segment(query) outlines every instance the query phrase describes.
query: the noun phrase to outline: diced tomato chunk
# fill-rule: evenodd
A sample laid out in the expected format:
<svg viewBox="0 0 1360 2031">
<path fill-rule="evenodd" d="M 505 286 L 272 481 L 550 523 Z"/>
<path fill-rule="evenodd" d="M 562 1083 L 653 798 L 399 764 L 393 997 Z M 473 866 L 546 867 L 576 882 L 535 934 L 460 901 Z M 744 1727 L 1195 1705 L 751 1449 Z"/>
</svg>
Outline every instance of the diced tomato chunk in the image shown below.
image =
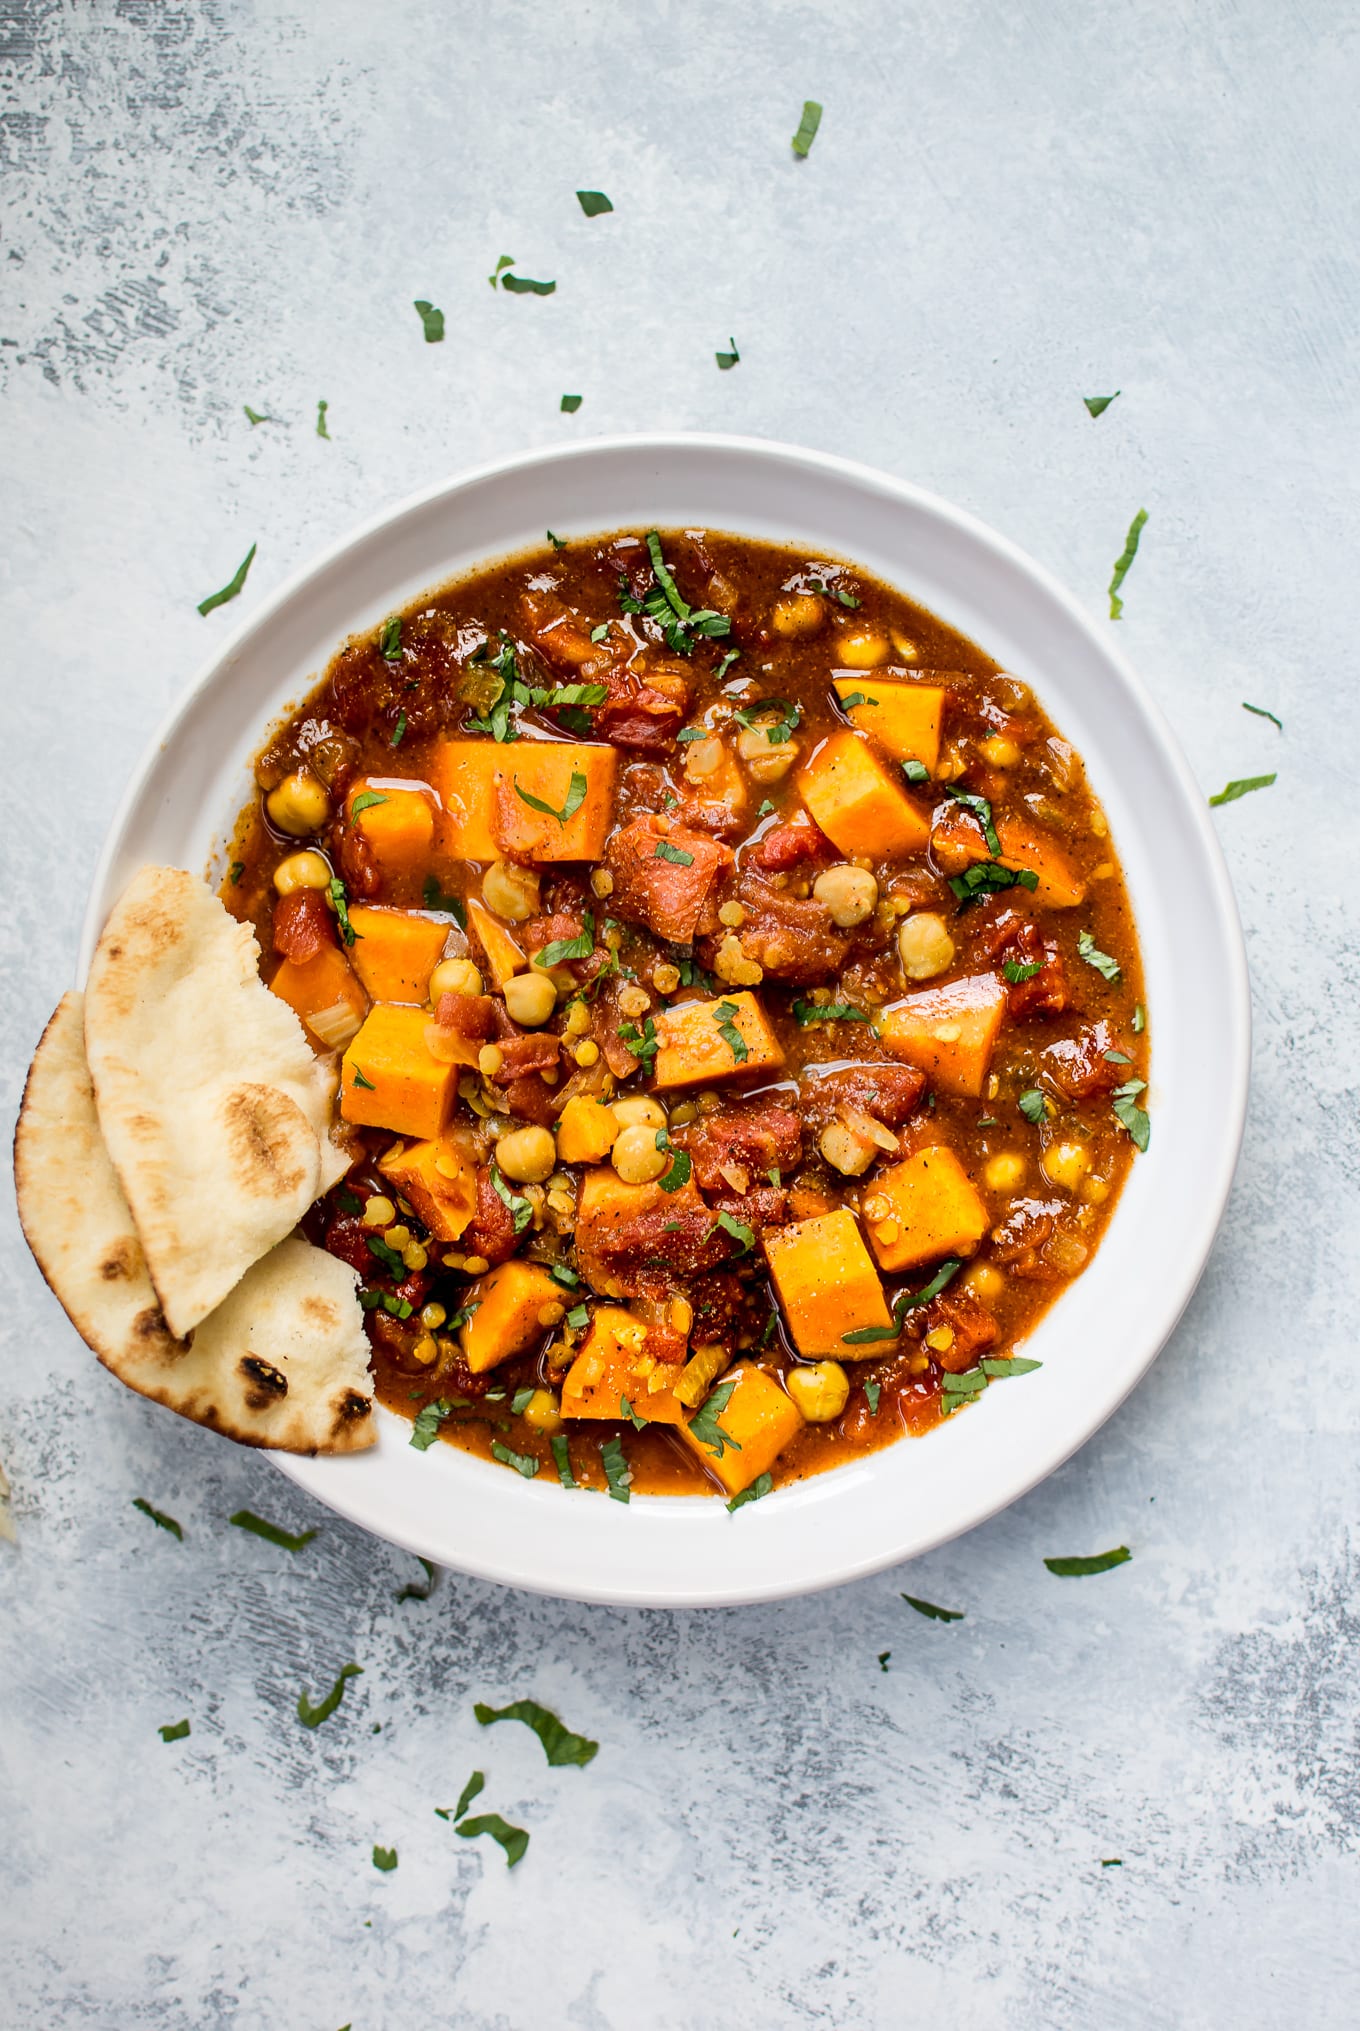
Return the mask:
<svg viewBox="0 0 1360 2031">
<path fill-rule="evenodd" d="M 649 814 L 635 819 L 610 839 L 605 855 L 614 883 L 609 902 L 614 914 L 643 924 L 660 937 L 674 943 L 690 944 L 697 935 L 717 929 L 716 890 L 734 860 L 730 849 L 709 837 Z"/>
<path fill-rule="evenodd" d="M 335 921 L 323 891 L 304 887 L 280 897 L 273 908 L 273 943 L 275 951 L 299 965 L 307 963 L 327 946 L 335 943 Z"/>
<path fill-rule="evenodd" d="M 672 1141 L 692 1158 L 695 1177 L 702 1191 L 730 1194 L 746 1190 L 748 1185 L 736 1182 L 725 1173 L 746 1174 L 749 1185 L 764 1180 L 772 1169 L 786 1175 L 796 1168 L 802 1155 L 802 1133 L 798 1116 L 782 1104 L 755 1103 L 722 1109 L 700 1117 L 692 1126 L 676 1131 Z"/>
<path fill-rule="evenodd" d="M 770 872 L 786 872 L 809 861 L 821 858 L 834 861 L 838 856 L 835 846 L 811 819 L 805 818 L 774 827 L 750 847 L 744 857 L 744 865 L 752 865 Z"/>
<path fill-rule="evenodd" d="M 1103 1020 L 1079 1030 L 1073 1037 L 1052 1044 L 1042 1055 L 1040 1062 L 1057 1087 L 1071 1100 L 1080 1101 L 1113 1091 L 1128 1075 L 1129 1066 L 1120 1062 L 1111 1063 L 1107 1054 L 1116 1046 L 1109 1025 Z"/>
</svg>

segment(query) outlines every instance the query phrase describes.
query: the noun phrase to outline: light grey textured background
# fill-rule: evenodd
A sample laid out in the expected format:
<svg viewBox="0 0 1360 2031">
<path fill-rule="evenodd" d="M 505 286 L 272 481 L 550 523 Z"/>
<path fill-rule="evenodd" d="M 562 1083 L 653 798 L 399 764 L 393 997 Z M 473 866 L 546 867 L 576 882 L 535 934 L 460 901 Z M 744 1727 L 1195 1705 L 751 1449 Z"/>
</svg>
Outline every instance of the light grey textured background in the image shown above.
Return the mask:
<svg viewBox="0 0 1360 2031">
<path fill-rule="evenodd" d="M 270 1469 L 122 1392 L 75 1342 L 4 1212 L 0 1451 L 14 1480 L 22 1548 L 4 1548 L 0 2014 L 19 2031 L 58 2027 L 580 2027 L 580 2031 L 946 2025 L 965 2031 L 1353 2024 L 1358 1800 L 1356 978 L 1354 867 L 1357 243 L 1357 10 L 1332 0 L 1047 0 L 839 0 L 839 5 L 247 0 L 0 0 L 4 746 L 0 946 L 6 1119 L 43 1020 L 68 980 L 92 858 L 134 757 L 214 635 L 321 545 L 387 502 L 486 455 L 587 433 L 652 427 L 736 428 L 847 452 L 940 490 L 1016 537 L 1100 609 L 1132 511 L 1150 511 L 1121 635 L 1184 739 L 1203 784 L 1278 768 L 1277 788 L 1219 813 L 1256 974 L 1256 1082 L 1246 1148 L 1226 1227 L 1190 1314 L 1145 1386 L 1074 1462 L 1009 1514 L 915 1566 L 802 1604 L 710 1615 L 606 1612 L 516 1596 L 447 1575 L 429 1604 L 395 1602 L 413 1562 L 312 1509 Z M 535 1694 L 603 1744 L 589 1770 L 549 1770 L 527 1731 L 477 1729 L 471 1702 Z M 484 1801 L 533 1832 L 520 1869 L 436 1819 L 475 1763 L 489 1773 Z M 296 1559 L 224 1526 L 241 1504 L 321 1535 Z M 1053 1580 L 1041 1558 L 1128 1542 L 1134 1562 L 1099 1580 Z M 365 1667 L 335 1720 L 308 1734 L 293 1715 L 351 1657 Z M 484 280 L 502 251 L 560 286 L 549 301 L 492 294 Z M 193 607 L 260 545 L 242 606 L 202 621 Z M 806 164 L 787 145 L 805 95 L 827 108 Z M 904 1607 L 901 1587 L 968 1612 L 943 1628 Z M 423 345 L 413 297 L 445 308 L 446 344 Z M 183 1521 L 182 1546 L 131 1509 L 141 1494 Z M 585 221 L 575 186 L 607 189 L 617 214 Z M 1079 398 L 1119 388 L 1122 398 L 1096 423 Z M 164 1747 L 155 1730 L 185 1714 L 193 1736 Z M 373 1842 L 399 1847 L 396 1873 L 374 1872 Z"/>
</svg>

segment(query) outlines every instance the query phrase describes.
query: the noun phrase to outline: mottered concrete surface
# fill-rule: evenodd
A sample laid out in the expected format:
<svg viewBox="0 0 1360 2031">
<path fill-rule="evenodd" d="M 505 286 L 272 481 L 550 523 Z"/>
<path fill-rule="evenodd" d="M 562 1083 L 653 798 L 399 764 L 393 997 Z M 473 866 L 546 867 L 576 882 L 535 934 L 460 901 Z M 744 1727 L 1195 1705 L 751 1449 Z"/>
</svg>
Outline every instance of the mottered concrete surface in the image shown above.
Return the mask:
<svg viewBox="0 0 1360 2031">
<path fill-rule="evenodd" d="M 636 6 L 265 0 L 4 0 L 0 7 L 0 406 L 5 779 L 0 920 L 3 1108 L 13 1118 L 32 1044 L 67 983 L 96 847 L 146 738 L 220 632 L 323 544 L 394 499 L 492 454 L 622 429 L 740 429 L 852 454 L 941 491 L 1018 539 L 1099 612 L 1132 513 L 1150 513 L 1118 631 L 1185 744 L 1203 787 L 1276 769 L 1276 788 L 1217 812 L 1254 963 L 1256 1084 L 1237 1188 L 1200 1292 L 1148 1381 L 1071 1463 L 1006 1515 L 911 1567 L 804 1602 L 706 1615 L 559 1605 L 444 1574 L 430 1601 L 396 1600 L 415 1562 L 314 1508 L 269 1467 L 121 1391 L 74 1339 L 2 1209 L 0 1432 L 22 1543 L 0 1548 L 3 2017 L 13 2027 L 579 2027 L 579 2031 L 930 2025 L 996 2031 L 1348 2025 L 1354 2018 L 1357 1803 L 1357 971 L 1352 832 L 1355 753 L 1356 19 L 1333 5 L 949 1 Z M 472 1701 L 537 1696 L 602 1745 L 588 1769 L 549 1769 L 527 1730 L 477 1727 Z M 479 1766 L 485 1806 L 532 1832 L 521 1867 L 437 1817 Z M 1095 1580 L 1055 1580 L 1041 1560 L 1126 1542 L 1132 1563 Z M 294 1557 L 226 1526 L 243 1505 L 317 1538 Z M 350 1659 L 363 1666 L 334 1719 L 310 1733 L 294 1715 Z M 499 254 L 559 286 L 548 300 L 488 290 Z M 254 540 L 259 554 L 237 607 L 198 617 Z M 827 108 L 808 161 L 788 149 L 806 96 Z M 445 309 L 446 343 L 424 345 L 413 297 Z M 915 1616 L 902 1590 L 967 1611 L 947 1627 Z M 138 1495 L 181 1520 L 182 1544 L 132 1508 Z M 615 215 L 585 220 L 574 189 L 607 190 Z M 1082 395 L 1122 394 L 1094 423 Z"/>
</svg>

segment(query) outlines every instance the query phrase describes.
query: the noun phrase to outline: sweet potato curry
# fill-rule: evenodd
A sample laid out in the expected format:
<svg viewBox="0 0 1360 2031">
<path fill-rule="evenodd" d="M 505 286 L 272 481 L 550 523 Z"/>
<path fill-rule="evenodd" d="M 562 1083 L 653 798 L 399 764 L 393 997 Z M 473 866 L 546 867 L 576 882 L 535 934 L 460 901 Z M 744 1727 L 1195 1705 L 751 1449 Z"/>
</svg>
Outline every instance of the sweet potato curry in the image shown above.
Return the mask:
<svg viewBox="0 0 1360 2031">
<path fill-rule="evenodd" d="M 725 534 L 677 530 L 560 541 L 463 579 L 340 650 L 320 685 L 257 759 L 259 802 L 242 815 L 222 898 L 258 931 L 268 981 L 336 1062 L 351 1172 L 308 1216 L 304 1232 L 359 1271 L 380 1396 L 427 1446 L 437 1437 L 567 1487 L 752 1497 L 956 1414 L 992 1384 L 1036 1367 L 1015 1348 L 1096 1249 L 1135 1149 L 1147 1147 L 1146 1036 L 1136 932 L 1106 823 L 1075 754 L 1027 688 L 932 616 L 853 568 Z"/>
</svg>

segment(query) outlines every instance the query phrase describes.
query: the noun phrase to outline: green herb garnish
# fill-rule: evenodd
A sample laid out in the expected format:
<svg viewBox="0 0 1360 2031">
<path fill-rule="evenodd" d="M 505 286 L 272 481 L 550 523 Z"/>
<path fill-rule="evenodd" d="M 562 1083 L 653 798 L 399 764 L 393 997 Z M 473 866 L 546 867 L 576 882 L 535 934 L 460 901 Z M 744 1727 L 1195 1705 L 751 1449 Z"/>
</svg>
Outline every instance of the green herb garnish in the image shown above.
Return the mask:
<svg viewBox="0 0 1360 2031">
<path fill-rule="evenodd" d="M 605 1441 L 601 1448 L 601 1459 L 607 1481 L 610 1498 L 625 1503 L 629 1503 L 632 1474 L 623 1451 L 621 1440 L 617 1436 Z"/>
<path fill-rule="evenodd" d="M 501 1201 L 512 1214 L 515 1234 L 521 1234 L 532 1221 L 532 1204 L 525 1198 L 511 1192 L 493 1156 L 490 1166 L 490 1176 L 493 1187 Z"/>
<path fill-rule="evenodd" d="M 1047 1118 L 1047 1106 L 1045 1097 L 1041 1089 L 1031 1088 L 1021 1092 L 1018 1099 L 1019 1110 L 1025 1118 L 1033 1124 L 1038 1125 Z"/>
<path fill-rule="evenodd" d="M 1276 772 L 1243 779 L 1231 779 L 1222 791 L 1209 797 L 1208 801 L 1211 806 L 1223 805 L 1237 800 L 1250 793 L 1273 785 L 1277 779 Z"/>
<path fill-rule="evenodd" d="M 576 194 L 584 214 L 589 218 L 612 212 L 614 208 L 608 196 L 602 192 L 578 190 Z"/>
<path fill-rule="evenodd" d="M 735 1023 L 735 1019 L 739 1012 L 735 1004 L 725 1000 L 713 1010 L 713 1017 L 720 1034 L 730 1050 L 735 1063 L 740 1064 L 749 1059 L 749 1050 L 745 1040 Z"/>
<path fill-rule="evenodd" d="M 1081 959 L 1098 971 L 1108 984 L 1117 985 L 1121 978 L 1121 970 L 1118 962 L 1095 946 L 1092 935 L 1087 931 L 1082 931 L 1078 938 L 1078 952 Z"/>
<path fill-rule="evenodd" d="M 1128 1547 L 1121 1546 L 1104 1553 L 1086 1557 L 1067 1557 L 1045 1558 L 1044 1563 L 1047 1569 L 1056 1576 L 1067 1577 L 1086 1576 L 1106 1572 L 1129 1561 L 1132 1555 Z"/>
<path fill-rule="evenodd" d="M 305 1692 L 300 1693 L 297 1704 L 297 1711 L 300 1721 L 309 1728 L 317 1728 L 336 1711 L 344 1696 L 347 1681 L 353 1677 L 362 1675 L 363 1669 L 353 1662 L 342 1667 L 330 1691 L 318 1706 L 312 1707 Z"/>
<path fill-rule="evenodd" d="M 395 1599 L 399 1604 L 409 1600 L 425 1601 L 429 1599 L 436 1585 L 437 1569 L 433 1563 L 421 1555 L 417 1555 L 426 1575 L 426 1584 L 422 1586 L 413 1582 L 407 1583 L 396 1592 Z"/>
<path fill-rule="evenodd" d="M 1257 707 L 1244 701 L 1241 708 L 1256 716 L 1264 717 L 1274 723 L 1279 730 L 1283 732 L 1283 722 L 1273 713 L 1266 709 Z"/>
<path fill-rule="evenodd" d="M 317 1536 L 318 1532 L 315 1528 L 296 1534 L 289 1533 L 247 1510 L 240 1510 L 229 1518 L 230 1524 L 247 1531 L 282 1549 L 295 1553 L 301 1550 Z"/>
<path fill-rule="evenodd" d="M 447 1400 L 439 1399 L 424 1406 L 415 1418 L 409 1443 L 412 1448 L 423 1452 L 428 1450 L 438 1438 L 440 1426 L 453 1413 L 454 1405 Z"/>
<path fill-rule="evenodd" d="M 872 1021 L 869 1015 L 849 1004 L 831 1002 L 824 1004 L 810 1003 L 800 998 L 791 1003 L 791 1012 L 799 1026 L 806 1027 L 822 1022 L 849 1021 Z"/>
<path fill-rule="evenodd" d="M 910 758 L 902 762 L 901 767 L 908 781 L 917 784 L 929 781 L 929 771 L 925 764 L 916 758 Z"/>
<path fill-rule="evenodd" d="M 715 352 L 715 357 L 718 368 L 722 371 L 728 371 L 741 361 L 734 337 L 729 337 L 729 346 L 730 350 L 726 352 L 720 351 Z"/>
<path fill-rule="evenodd" d="M 741 1507 L 749 1503 L 760 1499 L 772 1492 L 773 1484 L 772 1475 L 767 1471 L 758 1476 L 751 1485 L 734 1496 L 726 1505 L 729 1514 L 733 1513 Z"/>
<path fill-rule="evenodd" d="M 245 870 L 245 862 L 237 861 L 231 864 L 230 875 L 232 886 L 239 886 L 240 882 Z"/>
<path fill-rule="evenodd" d="M 589 1323 L 590 1315 L 588 1305 L 583 1302 L 574 1306 L 566 1313 L 564 1322 L 572 1331 L 582 1331 Z"/>
<path fill-rule="evenodd" d="M 380 634 L 378 646 L 381 657 L 390 662 L 399 662 L 402 656 L 402 621 L 400 615 L 393 614 L 384 621 Z"/>
<path fill-rule="evenodd" d="M 184 1535 L 181 1525 L 172 1517 L 156 1509 L 145 1498 L 135 1498 L 132 1506 L 148 1517 L 159 1528 L 171 1534 L 182 1542 Z"/>
<path fill-rule="evenodd" d="M 368 789 L 356 797 L 350 807 L 350 814 L 351 821 L 365 810 L 385 804 L 389 799 L 380 793 Z"/>
<path fill-rule="evenodd" d="M 568 540 L 559 537 L 549 529 L 545 531 L 547 539 L 555 551 L 567 548 Z"/>
<path fill-rule="evenodd" d="M 1129 526 L 1125 547 L 1115 564 L 1109 588 L 1110 608 L 1110 618 L 1115 619 L 1122 617 L 1123 603 L 1118 596 L 1120 588 L 1137 553 L 1142 530 L 1148 519 L 1147 511 L 1140 509 Z"/>
<path fill-rule="evenodd" d="M 329 404 L 326 400 L 318 400 L 317 415 L 315 429 L 315 434 L 319 437 L 329 440 L 330 436 L 326 421 Z"/>
<path fill-rule="evenodd" d="M 378 1871 L 391 1872 L 398 1866 L 398 1854 L 396 1848 L 388 1848 L 375 1844 L 372 1849 L 372 1864 Z"/>
<path fill-rule="evenodd" d="M 721 682 L 727 671 L 735 661 L 740 659 L 742 651 L 737 648 L 731 648 L 725 652 L 714 672 L 714 682 Z"/>
<path fill-rule="evenodd" d="M 880 701 L 860 691 L 853 691 L 838 699 L 841 709 L 847 713 L 860 706 L 877 706 Z"/>
<path fill-rule="evenodd" d="M 569 1443 L 567 1436 L 560 1432 L 551 1435 L 550 1444 L 560 1483 L 564 1488 L 575 1489 L 578 1485 L 571 1470 Z"/>
<path fill-rule="evenodd" d="M 216 608 L 236 598 L 241 592 L 258 546 L 254 542 L 235 573 L 225 586 L 197 604 L 200 615 L 205 616 Z"/>
<path fill-rule="evenodd" d="M 626 1023 L 618 1027 L 617 1034 L 626 1047 L 639 1061 L 645 1074 L 650 1075 L 660 1046 L 656 1035 L 654 1019 L 649 1013 L 640 1031 L 633 1023 Z"/>
<path fill-rule="evenodd" d="M 1003 974 L 1007 981 L 1015 985 L 1023 984 L 1037 975 L 1041 970 L 1041 962 L 1018 962 L 1007 959 L 1003 964 Z"/>
<path fill-rule="evenodd" d="M 886 1674 L 889 1669 L 889 1662 L 892 1654 L 890 1650 L 877 1654 L 877 1660 L 881 1672 Z"/>
<path fill-rule="evenodd" d="M 487 1834 L 501 1845 L 506 1855 L 508 1867 L 513 1867 L 521 1860 L 529 1844 L 530 1837 L 528 1831 L 512 1826 L 498 1813 L 490 1813 L 464 1820 L 454 1828 L 459 1837 L 471 1839 Z"/>
<path fill-rule="evenodd" d="M 393 749 L 398 747 L 407 729 L 407 713 L 402 709 L 399 713 L 390 744 Z"/>
<path fill-rule="evenodd" d="M 445 336 L 445 321 L 443 311 L 427 300 L 421 299 L 414 301 L 414 307 L 421 320 L 425 342 L 430 343 L 442 342 Z"/>
<path fill-rule="evenodd" d="M 1146 1014 L 1143 1004 L 1139 1003 L 1135 1005 L 1132 1018 L 1132 1028 L 1135 1034 L 1140 1034 L 1146 1029 Z"/>
<path fill-rule="evenodd" d="M 592 911 L 583 911 L 583 929 L 577 936 L 554 940 L 534 955 L 533 963 L 539 968 L 550 969 L 567 961 L 588 958 L 594 949 L 594 917 Z"/>
<path fill-rule="evenodd" d="M 1117 389 L 1113 394 L 1106 396 L 1086 397 L 1082 398 L 1091 418 L 1097 418 L 1106 410 L 1122 391 Z"/>
<path fill-rule="evenodd" d="M 401 1255 L 378 1235 L 367 1235 L 365 1239 L 369 1250 L 393 1278 L 399 1281 L 403 1279 L 406 1273 L 406 1268 Z"/>
<path fill-rule="evenodd" d="M 881 1385 L 876 1381 L 868 1381 L 863 1386 L 866 1399 L 871 1415 L 877 1415 L 881 1393 Z"/>
<path fill-rule="evenodd" d="M 802 706 L 779 697 L 767 697 L 739 709 L 735 715 L 738 723 L 748 730 L 753 728 L 757 720 L 773 714 L 773 722 L 767 730 L 767 739 L 770 745 L 784 744 L 790 740 L 802 717 Z"/>
<path fill-rule="evenodd" d="M 953 1611 L 943 1608 L 919 1598 L 902 1593 L 900 1597 L 917 1612 L 926 1618 L 948 1623 L 965 1618 L 965 1611 Z"/>
<path fill-rule="evenodd" d="M 352 1087 L 373 1091 L 377 1090 L 375 1084 L 367 1079 L 357 1066 L 353 1070 Z"/>
<path fill-rule="evenodd" d="M 801 119 L 791 144 L 794 154 L 800 158 L 806 158 L 820 126 L 823 110 L 820 103 L 810 100 L 804 102 Z"/>
<path fill-rule="evenodd" d="M 516 294 L 533 294 L 542 298 L 556 292 L 556 280 L 550 281 L 536 280 L 507 273 L 501 275 L 501 287 L 506 291 Z"/>
<path fill-rule="evenodd" d="M 353 928 L 349 918 L 346 886 L 340 877 L 332 877 L 326 890 L 335 909 L 343 941 L 347 948 L 352 947 L 359 935 Z"/>
<path fill-rule="evenodd" d="M 808 590 L 818 596 L 834 600 L 848 609 L 858 609 L 863 602 L 838 585 L 830 585 L 823 580 L 814 578 L 808 581 Z"/>
<path fill-rule="evenodd" d="M 165 1744 L 188 1737 L 191 1732 L 190 1720 L 186 1717 L 177 1723 L 160 1726 L 157 1731 Z"/>
<path fill-rule="evenodd" d="M 560 811 L 522 788 L 516 776 L 512 781 L 516 793 L 525 804 L 543 814 L 552 818 L 563 828 L 580 807 L 586 796 L 588 785 L 586 774 L 574 770 L 571 776 L 566 798 Z"/>
<path fill-rule="evenodd" d="M 467 919 L 466 909 L 462 899 L 455 895 L 444 893 L 437 878 L 432 875 L 425 878 L 422 893 L 424 910 L 432 913 L 452 915 L 461 928 L 466 929 Z"/>
<path fill-rule="evenodd" d="M 1012 870 L 995 861 L 981 861 L 973 864 L 961 874 L 950 878 L 949 886 L 964 909 L 985 894 L 1002 891 L 1018 885 L 1032 892 L 1038 887 L 1038 874 L 1028 869 Z"/>
<path fill-rule="evenodd" d="M 684 1187 L 690 1180 L 692 1173 L 692 1161 L 688 1154 L 674 1148 L 665 1129 L 658 1129 L 655 1136 L 655 1146 L 659 1152 L 671 1155 L 670 1167 L 659 1180 L 662 1191 L 672 1193 Z"/>
<path fill-rule="evenodd" d="M 582 406 L 583 398 L 581 394 L 564 394 L 560 398 L 560 411 L 564 413 L 575 413 Z"/>
<path fill-rule="evenodd" d="M 249 404 L 243 405 L 245 414 L 252 427 L 264 423 L 274 420 L 266 414 L 257 412 Z"/>
<path fill-rule="evenodd" d="M 537 1458 L 517 1453 L 505 1446 L 499 1440 L 492 1440 L 490 1447 L 491 1455 L 500 1462 L 511 1467 L 526 1479 L 534 1478 L 539 1471 L 540 1463 Z"/>
<path fill-rule="evenodd" d="M 737 1386 L 735 1380 L 717 1385 L 689 1421 L 689 1434 L 720 1460 L 727 1449 L 742 1451 L 740 1443 L 731 1437 L 718 1422 Z M 720 1221 L 728 1216 L 720 1215 Z"/>
<path fill-rule="evenodd" d="M 654 854 L 655 859 L 681 866 L 693 866 L 694 857 L 691 853 L 675 847 L 668 840 L 662 839 L 656 842 Z"/>
<path fill-rule="evenodd" d="M 498 258 L 494 272 L 488 279 L 490 286 L 495 289 L 498 281 L 504 271 L 514 266 L 514 257 L 503 255 Z"/>
<path fill-rule="evenodd" d="M 999 860 L 1002 850 L 1001 843 L 992 820 L 992 808 L 988 799 L 956 789 L 951 785 L 945 784 L 946 794 L 970 810 L 980 823 L 988 850 L 994 861 Z"/>
<path fill-rule="evenodd" d="M 631 1422 L 635 1429 L 640 1431 L 646 1428 L 647 1421 L 639 1415 L 632 1404 L 625 1396 L 620 1396 L 620 1416 Z"/>
<path fill-rule="evenodd" d="M 627 614 L 642 614 L 655 621 L 662 629 L 668 644 L 676 654 L 692 655 L 696 637 L 717 637 L 729 634 L 731 624 L 728 617 L 710 609 L 693 610 L 680 594 L 663 555 L 658 531 L 649 531 L 646 540 L 656 585 L 641 602 L 632 596 L 625 577 L 620 580 L 620 607 Z"/>
<path fill-rule="evenodd" d="M 1112 1111 L 1140 1152 L 1146 1152 L 1150 1138 L 1150 1121 L 1146 1110 L 1137 1104 L 1137 1096 L 1146 1090 L 1146 1082 L 1134 1077 L 1116 1089 L 1112 1097 Z"/>
</svg>

